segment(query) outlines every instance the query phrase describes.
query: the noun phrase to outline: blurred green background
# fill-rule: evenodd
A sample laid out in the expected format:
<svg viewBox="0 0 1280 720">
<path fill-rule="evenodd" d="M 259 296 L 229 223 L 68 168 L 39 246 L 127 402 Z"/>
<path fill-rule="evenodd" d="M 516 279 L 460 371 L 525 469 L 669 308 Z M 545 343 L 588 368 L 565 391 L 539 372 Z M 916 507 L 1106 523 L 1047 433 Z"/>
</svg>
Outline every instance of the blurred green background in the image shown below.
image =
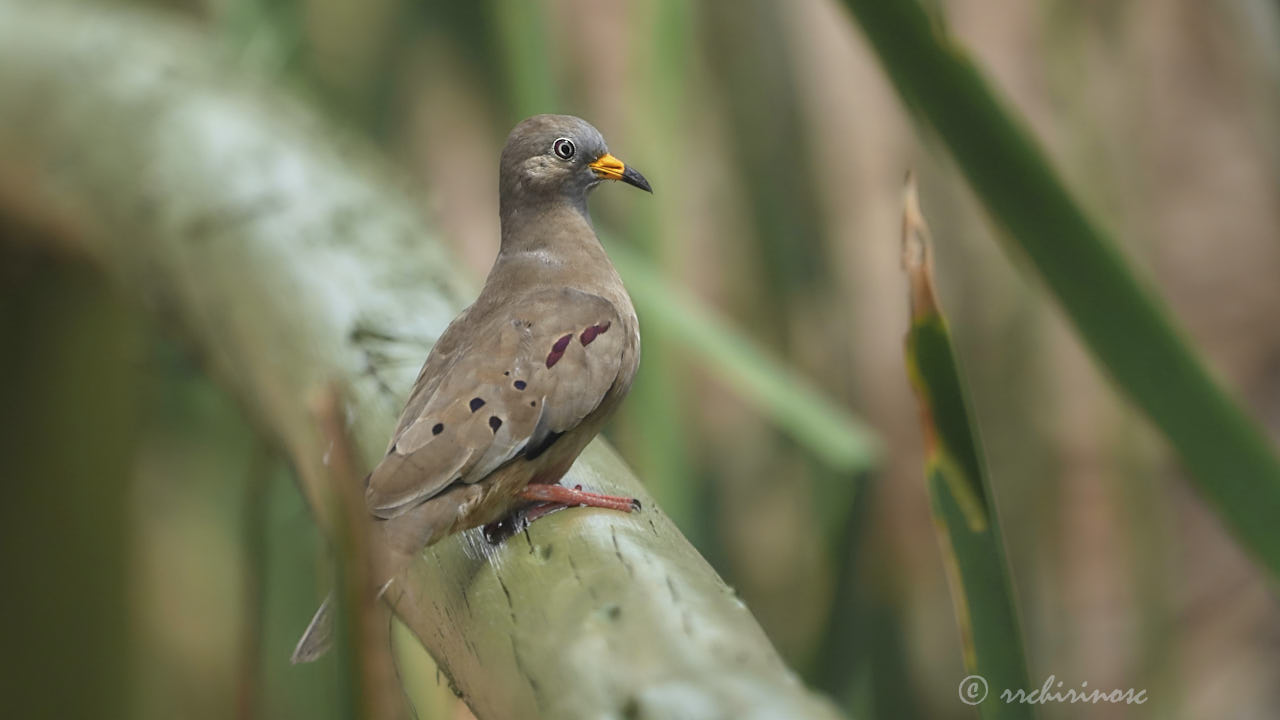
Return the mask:
<svg viewBox="0 0 1280 720">
<path fill-rule="evenodd" d="M 509 127 L 532 112 L 576 113 L 600 128 L 614 154 L 642 170 L 656 188 L 653 198 L 607 189 L 592 199 L 595 220 L 637 296 L 645 354 L 632 395 L 606 433 L 692 541 L 745 600 L 791 666 L 854 714 L 881 717 L 972 717 L 955 692 L 966 672 L 922 477 L 921 433 L 901 354 L 909 316 L 898 254 L 902 175 L 915 167 L 936 243 L 938 280 L 985 446 L 1021 614 L 1033 686 L 1051 673 L 1071 686 L 1148 689 L 1145 707 L 1043 706 L 1041 717 L 1272 717 L 1280 715 L 1280 606 L 1275 589 L 1193 491 L 1164 441 L 1114 393 L 1016 252 L 1014 262 L 940 145 L 907 114 L 846 11 L 833 0 L 652 0 L 482 0 L 168 0 L 146 3 L 200 25 L 267 83 L 285 84 L 382 146 L 388 158 L 421 182 L 422 206 L 479 284 L 498 247 L 496 159 Z M 35 252 L 28 229 L 0 215 L 0 322 L 6 502 L 1 502 L 7 649 L 39 647 L 54 632 L 115 649 L 116 663 L 32 652 L 24 671 L 75 690 L 43 693 L 54 717 L 75 717 L 88 699 L 134 718 L 338 717 L 334 663 L 289 667 L 286 657 L 329 580 L 323 545 L 284 462 L 255 435 L 234 403 L 151 318 L 80 260 Z M 1077 198 L 1118 237 L 1139 273 L 1153 279 L 1203 356 L 1274 438 L 1280 427 L 1280 7 L 1264 0 L 1222 2 L 1004 0 L 930 4 L 1046 146 Z M 405 676 L 422 719 L 467 717 L 421 652 L 401 642 Z M 31 536 L 56 535 L 72 572 L 103 605 L 90 610 L 70 604 L 58 579 L 15 552 Z M 833 450 L 830 427 L 857 437 Z M 32 688 L 17 670 L 6 681 Z"/>
</svg>

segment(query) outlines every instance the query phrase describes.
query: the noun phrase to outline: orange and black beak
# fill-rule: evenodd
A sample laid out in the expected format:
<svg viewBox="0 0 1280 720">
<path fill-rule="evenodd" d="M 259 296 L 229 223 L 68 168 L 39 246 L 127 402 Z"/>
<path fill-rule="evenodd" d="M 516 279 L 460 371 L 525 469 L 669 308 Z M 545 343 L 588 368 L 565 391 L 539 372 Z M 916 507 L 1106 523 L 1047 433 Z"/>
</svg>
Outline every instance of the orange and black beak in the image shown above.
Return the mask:
<svg viewBox="0 0 1280 720">
<path fill-rule="evenodd" d="M 652 193 L 652 188 L 642 174 L 610 154 L 607 153 L 588 165 L 602 179 L 618 180 L 648 192 Z"/>
</svg>

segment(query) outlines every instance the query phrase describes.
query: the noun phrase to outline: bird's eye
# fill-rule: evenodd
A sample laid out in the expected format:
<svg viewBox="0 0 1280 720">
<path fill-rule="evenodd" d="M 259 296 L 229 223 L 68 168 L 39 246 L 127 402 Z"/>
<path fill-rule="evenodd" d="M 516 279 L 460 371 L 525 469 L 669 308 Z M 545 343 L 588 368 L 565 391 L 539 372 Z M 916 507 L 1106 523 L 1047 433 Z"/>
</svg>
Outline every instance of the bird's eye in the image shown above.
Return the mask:
<svg viewBox="0 0 1280 720">
<path fill-rule="evenodd" d="M 569 138 L 560 138 L 554 141 L 552 149 L 555 155 L 564 160 L 572 159 L 576 151 L 574 143 Z"/>
</svg>

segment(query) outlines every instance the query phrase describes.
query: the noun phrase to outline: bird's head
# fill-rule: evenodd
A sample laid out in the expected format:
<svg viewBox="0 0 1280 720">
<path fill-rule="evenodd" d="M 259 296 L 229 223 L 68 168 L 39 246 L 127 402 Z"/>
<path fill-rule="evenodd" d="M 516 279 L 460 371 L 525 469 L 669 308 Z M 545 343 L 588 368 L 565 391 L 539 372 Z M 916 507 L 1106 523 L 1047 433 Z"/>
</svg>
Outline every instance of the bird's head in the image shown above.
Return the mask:
<svg viewBox="0 0 1280 720">
<path fill-rule="evenodd" d="M 565 115 L 536 115 L 523 121 L 511 131 L 501 155 L 500 192 L 504 203 L 524 198 L 534 199 L 561 196 L 577 204 L 583 204 L 587 193 L 604 180 L 618 180 L 652 193 L 650 185 L 640 173 L 609 154 L 606 144 L 599 131 L 582 119 Z"/>
</svg>

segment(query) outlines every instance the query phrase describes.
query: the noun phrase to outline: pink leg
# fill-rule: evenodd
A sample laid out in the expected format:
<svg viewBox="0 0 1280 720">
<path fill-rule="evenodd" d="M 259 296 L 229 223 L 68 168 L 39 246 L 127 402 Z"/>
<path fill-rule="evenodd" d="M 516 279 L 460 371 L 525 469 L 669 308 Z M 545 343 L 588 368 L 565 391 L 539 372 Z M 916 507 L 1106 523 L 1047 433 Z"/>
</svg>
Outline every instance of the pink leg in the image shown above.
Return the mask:
<svg viewBox="0 0 1280 720">
<path fill-rule="evenodd" d="M 613 501 L 620 500 L 625 500 L 630 501 L 633 510 L 637 511 L 642 509 L 641 503 L 638 499 L 613 496 L 585 491 L 583 491 L 581 485 L 575 485 L 574 490 L 584 496 L 599 499 L 604 499 Z"/>
<path fill-rule="evenodd" d="M 519 498 L 533 503 L 525 508 L 514 512 L 505 518 L 484 527 L 485 538 L 492 544 L 497 544 L 521 531 L 534 521 L 565 508 L 579 506 L 600 507 L 629 513 L 641 509 L 641 503 L 633 498 L 613 496 L 583 491 L 579 485 L 572 489 L 556 484 L 532 483 L 518 494 Z"/>
<path fill-rule="evenodd" d="M 530 524 L 539 519 L 553 513 L 566 508 L 567 506 L 561 504 L 550 502 L 541 502 L 530 506 L 524 510 L 524 520 L 526 525 Z"/>
<path fill-rule="evenodd" d="M 573 489 L 557 484 L 532 484 L 525 487 L 519 494 L 520 499 L 543 503 L 552 503 L 564 506 L 579 506 L 596 507 L 621 511 L 629 513 L 641 509 L 639 501 L 633 498 L 606 495 L 582 491 L 579 486 Z"/>
</svg>

